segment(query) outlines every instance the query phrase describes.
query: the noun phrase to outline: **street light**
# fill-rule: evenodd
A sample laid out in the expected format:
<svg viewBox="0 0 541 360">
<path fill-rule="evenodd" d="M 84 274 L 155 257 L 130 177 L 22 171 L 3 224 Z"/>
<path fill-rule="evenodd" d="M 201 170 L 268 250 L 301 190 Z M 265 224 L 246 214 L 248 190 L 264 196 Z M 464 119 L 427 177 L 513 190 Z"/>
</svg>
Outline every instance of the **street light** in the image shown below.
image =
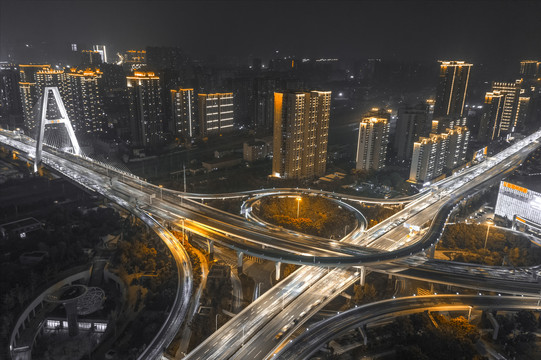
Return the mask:
<svg viewBox="0 0 541 360">
<path fill-rule="evenodd" d="M 487 231 L 485 239 L 484 248 L 485 250 L 486 248 L 487 243 L 490 227 L 490 225 L 492 224 L 488 223 L 487 226 Z"/>
<path fill-rule="evenodd" d="M 163 192 L 162 194 L 163 185 L 159 185 L 160 191 L 160 199 L 163 200 Z"/>
<path fill-rule="evenodd" d="M 297 205 L 297 218 L 299 218 L 300 204 L 300 203 L 302 199 L 301 197 L 296 197 L 298 207 Z"/>
</svg>

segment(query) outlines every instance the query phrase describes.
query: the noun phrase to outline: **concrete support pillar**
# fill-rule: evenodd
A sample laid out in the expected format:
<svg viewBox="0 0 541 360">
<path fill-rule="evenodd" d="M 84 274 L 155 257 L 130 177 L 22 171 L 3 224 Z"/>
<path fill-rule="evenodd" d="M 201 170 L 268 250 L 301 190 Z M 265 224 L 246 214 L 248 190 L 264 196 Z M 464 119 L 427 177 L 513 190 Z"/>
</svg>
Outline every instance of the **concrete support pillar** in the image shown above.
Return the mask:
<svg viewBox="0 0 541 360">
<path fill-rule="evenodd" d="M 359 274 L 360 272 L 360 285 L 363 286 L 365 285 L 366 270 L 365 266 L 361 266 L 360 269 Z"/>
<path fill-rule="evenodd" d="M 434 292 L 434 284 L 432 283 L 430 283 L 430 293 L 433 294 Z"/>
<path fill-rule="evenodd" d="M 77 335 L 79 331 L 78 327 L 77 314 L 77 301 L 71 301 L 63 304 L 66 311 L 68 326 L 68 332 L 70 337 L 76 336 Z"/>
<path fill-rule="evenodd" d="M 207 239 L 208 244 L 209 260 L 209 261 L 213 261 L 214 251 L 213 241 L 209 239 Z"/>
<path fill-rule="evenodd" d="M 243 252 L 237 252 L 237 266 L 238 274 L 240 274 L 244 271 L 242 271 L 243 267 Z"/>
<path fill-rule="evenodd" d="M 436 246 L 434 245 L 432 246 L 431 246 L 429 250 L 427 256 L 428 254 L 428 258 L 433 259 L 434 259 L 435 253 L 435 248 Z"/>
<path fill-rule="evenodd" d="M 487 316 L 492 325 L 494 329 L 492 338 L 494 339 L 492 340 L 496 340 L 498 336 L 499 328 L 500 327 L 492 312 L 488 311 Z"/>
<path fill-rule="evenodd" d="M 358 330 L 359 332 L 363 338 L 364 344 L 366 347 L 368 341 L 366 331 L 366 324 L 363 325 L 358 328 Z"/>
<path fill-rule="evenodd" d="M 280 280 L 281 272 L 281 262 L 276 262 L 275 265 L 275 279 L 276 281 Z"/>
</svg>

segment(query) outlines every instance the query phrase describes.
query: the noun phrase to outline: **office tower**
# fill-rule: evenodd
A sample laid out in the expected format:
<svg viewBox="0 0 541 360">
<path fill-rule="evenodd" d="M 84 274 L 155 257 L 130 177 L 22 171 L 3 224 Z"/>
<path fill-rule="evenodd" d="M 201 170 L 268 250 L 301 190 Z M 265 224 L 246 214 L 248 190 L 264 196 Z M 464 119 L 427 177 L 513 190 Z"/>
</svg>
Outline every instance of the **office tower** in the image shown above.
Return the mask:
<svg viewBox="0 0 541 360">
<path fill-rule="evenodd" d="M 505 102 L 505 95 L 499 91 L 495 91 L 493 92 L 487 92 L 485 96 L 485 110 L 481 120 L 478 136 L 478 141 L 491 141 L 500 136 L 500 130 L 501 114 L 502 114 Z"/>
<path fill-rule="evenodd" d="M 212 94 L 198 94 L 198 102 L 199 124 L 201 136 L 205 137 L 215 135 L 220 135 L 232 131 L 234 122 L 233 97 L 233 93 L 216 93 Z"/>
<path fill-rule="evenodd" d="M 133 71 L 133 75 L 126 77 L 129 102 L 131 137 L 133 147 L 156 148 L 164 139 L 163 131 L 164 115 L 162 99 L 160 78 L 152 72 Z"/>
<path fill-rule="evenodd" d="M 91 50 L 98 52 L 100 55 L 101 59 L 101 63 L 107 63 L 107 57 L 106 46 L 104 45 L 93 45 L 93 49 Z"/>
<path fill-rule="evenodd" d="M 68 92 L 67 101 L 64 100 L 69 115 L 77 133 L 98 136 L 104 133 L 106 128 L 105 117 L 103 110 L 103 106 L 101 84 L 102 72 L 98 69 L 89 69 L 79 70 L 72 68 L 67 72 Z"/>
<path fill-rule="evenodd" d="M 36 88 L 36 73 L 41 70 L 46 69 L 50 69 L 51 65 L 25 64 L 19 64 L 19 86 L 21 97 L 21 101 L 23 109 L 24 126 L 25 126 L 27 130 L 36 128 L 33 110 L 36 103 L 39 98 Z"/>
<path fill-rule="evenodd" d="M 0 126 L 10 129 L 21 128 L 23 125 L 23 111 L 19 86 L 19 75 L 17 67 L 15 65 L 7 64 L 2 64 L 0 67 Z"/>
<path fill-rule="evenodd" d="M 469 141 L 470 132 L 466 126 L 457 126 L 453 129 L 447 129 L 443 132 L 439 134 L 432 133 L 427 137 L 422 137 L 414 143 L 409 181 L 413 182 L 422 183 L 432 180 L 443 174 L 446 169 L 451 170 L 465 163 L 466 158 L 466 153 Z"/>
<path fill-rule="evenodd" d="M 540 62 L 536 60 L 522 60 L 520 66 L 520 75 L 522 75 L 526 77 L 534 77 L 540 74 L 540 70 L 541 62 Z"/>
<path fill-rule="evenodd" d="M 171 90 L 171 96 L 172 114 L 173 118 L 171 131 L 174 136 L 178 138 L 182 138 L 184 142 L 191 140 L 196 134 L 196 123 L 194 115 L 194 92 L 193 88 L 186 89 L 180 88 L 175 90 Z"/>
<path fill-rule="evenodd" d="M 440 69 L 439 82 L 437 87 L 434 112 L 434 117 L 436 118 L 441 116 L 462 117 L 465 100 L 467 91 L 470 72 L 472 65 L 463 61 L 441 61 Z"/>
<path fill-rule="evenodd" d="M 326 164 L 331 95 L 331 91 L 312 91 L 308 92 L 288 91 L 288 92 L 274 92 L 274 122 L 272 175 L 276 177 L 301 179 L 324 175 L 326 170 Z"/>
<path fill-rule="evenodd" d="M 364 115 L 359 125 L 358 142 L 356 160 L 356 169 L 365 171 L 382 169 L 385 165 L 385 161 L 389 137 L 389 132 L 390 112 L 383 109 L 373 109 Z"/>
<path fill-rule="evenodd" d="M 427 129 L 428 105 L 424 103 L 420 103 L 414 106 L 407 106 L 401 107 L 398 111 L 398 117 L 396 131 L 393 146 L 399 160 L 411 160 L 413 148 L 413 143 L 419 139 L 419 137 L 424 136 L 428 133 Z"/>
<path fill-rule="evenodd" d="M 465 126 L 457 126 L 453 129 L 447 129 L 446 133 L 448 137 L 447 153 L 445 155 L 445 168 L 450 170 L 455 168 L 465 163 L 466 161 L 466 153 L 468 146 L 470 137 L 470 133 L 469 129 Z"/>
<path fill-rule="evenodd" d="M 102 64 L 103 62 L 102 60 L 103 56 L 101 52 L 92 50 L 83 50 L 81 51 L 82 59 L 81 64 L 83 65 L 96 66 Z"/>
</svg>

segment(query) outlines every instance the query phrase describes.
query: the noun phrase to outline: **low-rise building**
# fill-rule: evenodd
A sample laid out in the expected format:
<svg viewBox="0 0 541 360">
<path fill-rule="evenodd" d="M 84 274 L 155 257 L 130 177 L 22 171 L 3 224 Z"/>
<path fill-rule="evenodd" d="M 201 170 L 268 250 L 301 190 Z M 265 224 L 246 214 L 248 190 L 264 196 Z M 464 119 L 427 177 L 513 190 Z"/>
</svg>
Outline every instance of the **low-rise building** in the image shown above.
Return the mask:
<svg viewBox="0 0 541 360">
<path fill-rule="evenodd" d="M 252 162 L 265 159 L 268 154 L 268 146 L 266 142 L 262 140 L 256 139 L 246 142 L 244 142 L 243 147 L 243 159 L 248 162 Z"/>
<path fill-rule="evenodd" d="M 541 182 L 540 176 L 516 176 L 508 180 L 501 181 L 499 191 L 498 197 L 495 209 L 495 215 L 512 222 L 515 226 L 517 222 L 541 229 Z"/>
</svg>

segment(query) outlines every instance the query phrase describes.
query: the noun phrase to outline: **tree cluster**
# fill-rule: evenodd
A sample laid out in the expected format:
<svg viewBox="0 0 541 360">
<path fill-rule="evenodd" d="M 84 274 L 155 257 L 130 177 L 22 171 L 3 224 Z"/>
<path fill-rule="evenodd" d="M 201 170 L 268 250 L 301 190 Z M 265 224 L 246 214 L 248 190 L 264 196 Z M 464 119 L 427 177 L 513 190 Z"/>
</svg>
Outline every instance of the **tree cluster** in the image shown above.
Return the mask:
<svg viewBox="0 0 541 360">
<path fill-rule="evenodd" d="M 463 262 L 482 264 L 497 266 L 505 265 L 510 266 L 521 267 L 537 265 L 541 263 L 541 248 L 535 246 L 527 239 L 519 235 L 503 231 L 496 228 L 490 228 L 487 240 L 487 226 L 481 225 L 460 223 L 446 226 L 444 233 L 438 247 L 439 250 L 464 250 L 468 253 L 461 252 L 454 254 L 451 253 L 451 260 Z M 485 250 L 485 239 L 487 244 Z"/>
<path fill-rule="evenodd" d="M 265 198 L 261 200 L 258 213 L 265 221 L 293 230 L 316 236 L 342 238 L 344 234 L 346 226 L 352 227 L 355 221 L 353 214 L 325 198 L 312 196 L 308 197 L 304 196 L 300 203 L 294 198 Z M 299 209 L 299 217 L 297 217 L 297 209 Z"/>
<path fill-rule="evenodd" d="M 425 313 L 396 318 L 392 326 L 393 340 L 397 346 L 395 346 L 397 358 L 407 360 L 414 360 L 424 359 L 429 360 L 484 359 L 477 352 L 474 344 L 480 339 L 480 334 L 476 327 L 472 325 L 463 317 L 448 319 L 440 315 L 433 316 L 438 326 L 434 325 Z"/>
</svg>

